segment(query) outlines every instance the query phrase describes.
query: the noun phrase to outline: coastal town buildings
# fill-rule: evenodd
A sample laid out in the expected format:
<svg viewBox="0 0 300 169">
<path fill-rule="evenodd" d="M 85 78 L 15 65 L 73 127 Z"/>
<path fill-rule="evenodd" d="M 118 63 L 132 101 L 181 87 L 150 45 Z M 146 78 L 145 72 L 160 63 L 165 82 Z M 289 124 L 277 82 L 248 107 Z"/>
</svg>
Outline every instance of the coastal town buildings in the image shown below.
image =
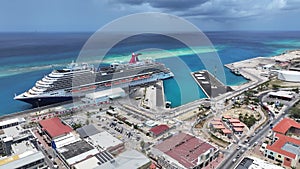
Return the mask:
<svg viewBox="0 0 300 169">
<path fill-rule="evenodd" d="M 98 133 L 101 132 L 92 124 L 88 125 L 87 125 L 80 128 L 76 129 L 77 133 L 81 136 L 79 137 L 83 139 Z"/>
<path fill-rule="evenodd" d="M 87 138 L 85 139 L 89 142 L 100 151 L 107 151 L 113 154 L 118 154 L 123 151 L 124 147 L 124 142 L 123 142 L 106 131 L 104 131 L 90 136 Z"/>
<path fill-rule="evenodd" d="M 151 160 L 148 158 L 142 153 L 136 150 L 127 150 L 121 153 L 116 157 L 112 160 L 101 165 L 96 167 L 95 169 L 130 169 L 149 169 L 149 168 L 151 164 Z"/>
<path fill-rule="evenodd" d="M 80 140 L 64 146 L 56 149 L 57 153 L 57 154 L 62 161 L 66 163 L 66 165 L 70 167 L 70 168 L 74 165 L 89 158 L 90 157 L 94 156 L 99 153 L 99 151 L 91 145 L 87 143 L 87 142 L 83 140 Z"/>
<path fill-rule="evenodd" d="M 35 141 L 35 139 L 30 129 L 25 129 L 23 128 L 19 125 L 16 126 L 8 127 L 0 130 L 0 154 L 5 156 L 15 154 L 21 152 L 15 152 L 19 149 L 14 149 L 14 147 L 18 145 L 25 144 L 34 143 Z"/>
<path fill-rule="evenodd" d="M 43 153 L 39 151 L 37 145 L 37 141 L 31 130 L 32 129 L 25 129 L 20 125 L 25 121 L 22 119 L 11 119 L 0 122 L 2 127 L 0 130 L 0 153 L 2 157 L 0 157 L 0 169 L 17 168 L 39 168 L 43 169 L 48 167 L 45 162 L 45 157 Z"/>
<path fill-rule="evenodd" d="M 267 162 L 263 160 L 256 157 L 250 156 L 246 156 L 248 157 L 244 157 L 235 168 L 236 169 L 268 169 L 266 168 L 273 169 L 283 169 L 283 167 L 273 164 Z"/>
<path fill-rule="evenodd" d="M 285 118 L 282 120 L 272 129 L 274 133 L 272 143 L 266 146 L 264 152 L 264 156 L 272 160 L 276 163 L 277 163 L 281 164 L 285 166 L 292 167 L 300 166 L 300 124 L 293 120 L 289 118 Z"/>
<path fill-rule="evenodd" d="M 219 153 L 219 149 L 207 142 L 201 139 L 186 133 L 178 133 L 158 144 L 153 147 L 152 151 L 151 151 L 156 158 L 158 162 L 158 164 L 164 168 L 169 169 L 175 169 L 173 168 L 182 169 L 193 169 L 195 168 L 200 169 L 205 167 L 216 158 L 218 157 Z"/>
<path fill-rule="evenodd" d="M 12 119 L 11 119 L 3 121 L 0 122 L 0 129 L 3 129 L 11 127 L 16 126 L 25 122 L 26 120 L 23 118 L 14 118 Z"/>
<path fill-rule="evenodd" d="M 147 98 L 134 93 L 144 93 L 134 89 L 132 98 L 133 107 L 127 98 L 122 98 L 127 90 L 121 90 L 115 89 L 116 93 L 111 93 L 107 91 L 86 95 L 79 103 L 86 102 L 90 103 L 90 107 L 79 108 L 68 114 L 59 114 L 62 118 L 49 116 L 50 112 L 54 115 L 58 112 L 43 111 L 37 123 L 31 122 L 36 136 L 40 136 L 38 142 L 29 129 L 23 129 L 20 124 L 24 123 L 25 119 L 15 119 L 0 122 L 0 135 L 1 139 L 0 150 L 5 155 L 10 155 L 0 160 L 0 167 L 9 167 L 22 163 L 22 167 L 29 168 L 37 165 L 41 168 L 45 166 L 45 161 L 51 163 L 59 160 L 65 168 L 83 169 L 96 168 L 101 169 L 142 168 L 148 168 L 152 163 L 152 167 L 159 166 L 169 169 L 191 169 L 212 168 L 218 165 L 217 157 L 224 158 L 229 162 L 232 169 L 245 153 L 254 152 L 256 146 L 261 144 L 259 140 L 275 120 L 262 115 L 266 123 L 257 123 L 257 128 L 253 127 L 249 130 L 248 125 L 243 119 L 237 116 L 218 113 L 215 107 L 222 107 L 226 110 L 231 108 L 235 101 L 240 105 L 244 104 L 245 96 L 242 90 L 232 91 L 237 95 L 218 100 L 214 99 L 207 99 L 205 103 L 209 103 L 207 110 L 203 110 L 202 102 L 198 101 L 174 110 L 164 109 L 164 115 L 157 114 L 151 106 L 143 108 L 140 100 Z M 299 123 L 285 117 L 281 122 L 272 129 L 274 133 L 270 144 L 264 143 L 262 150 L 265 157 L 281 165 L 291 167 L 299 165 L 299 142 L 300 128 Z M 299 95 L 286 91 L 270 92 L 265 96 L 288 100 L 295 100 Z M 270 166 L 256 159 L 250 158 L 240 162 L 249 167 L 259 166 L 263 168 Z M 219 148 L 210 142 L 224 142 L 223 154 L 219 156 Z M 246 106 L 250 112 L 260 108 L 258 103 Z M 71 127 L 75 122 L 81 125 L 88 124 L 74 131 Z M 196 79 L 203 80 L 202 73 L 198 72 L 194 74 Z M 208 141 L 198 138 L 199 135 L 211 136 Z M 105 100 L 109 100 L 109 106 L 96 104 Z M 157 94 L 156 88 L 151 83 L 150 91 Z M 256 85 L 256 81 L 252 88 L 244 88 L 245 92 L 252 90 Z M 268 71 L 274 67 L 266 65 L 264 71 Z M 40 144 L 39 148 L 44 153 L 38 152 L 35 144 Z M 187 114 L 193 114 L 188 118 L 179 118 Z M 204 83 L 212 87 L 208 81 L 200 81 Z M 239 69 L 237 73 L 242 74 L 244 69 Z M 198 131 L 195 122 L 200 122 Z M 122 96 L 117 102 L 113 99 Z M 187 134 L 182 131 L 188 131 L 194 134 Z M 153 163 L 148 159 L 146 155 L 152 158 Z M 37 113 L 30 114 L 35 118 Z M 59 111 L 53 107 L 52 111 Z M 223 105 L 224 99 L 228 102 Z M 17 137 L 12 134 L 16 133 Z M 212 109 L 208 108 L 212 105 Z M 202 128 L 208 126 L 209 128 Z"/>
<path fill-rule="evenodd" d="M 151 128 L 149 131 L 151 136 L 156 137 L 157 137 L 163 134 L 169 130 L 170 129 L 168 125 L 162 124 Z"/>
<path fill-rule="evenodd" d="M 44 133 L 46 138 L 50 141 L 56 138 L 58 138 L 66 135 L 73 131 L 73 129 L 69 126 L 63 122 L 57 117 L 53 117 L 55 118 L 51 118 L 39 121 L 38 123 L 39 125 L 38 130 L 39 128 L 39 131 Z"/>
<path fill-rule="evenodd" d="M 275 133 L 286 135 L 289 133 L 292 134 L 300 136 L 300 123 L 299 123 L 294 120 L 290 118 L 285 118 L 281 120 L 277 125 L 272 128 L 272 129 L 274 132 Z"/>
<path fill-rule="evenodd" d="M 30 169 L 34 169 L 38 168 L 40 169 L 44 169 L 48 168 L 48 167 L 45 162 L 45 157 L 42 152 L 38 151 L 36 152 L 28 152 L 17 155 L 14 155 L 4 159 L 0 160 L 0 169 L 10 169 L 15 168 L 19 169 L 23 168 Z"/>
</svg>

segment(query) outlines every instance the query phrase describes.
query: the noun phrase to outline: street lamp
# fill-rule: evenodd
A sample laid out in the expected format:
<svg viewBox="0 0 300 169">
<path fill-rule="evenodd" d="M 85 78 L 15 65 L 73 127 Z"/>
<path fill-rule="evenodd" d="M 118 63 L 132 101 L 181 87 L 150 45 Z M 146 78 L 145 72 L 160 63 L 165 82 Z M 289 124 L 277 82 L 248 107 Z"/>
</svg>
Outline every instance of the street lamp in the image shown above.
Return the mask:
<svg viewBox="0 0 300 169">
<path fill-rule="evenodd" d="M 40 114 L 40 109 L 39 102 L 41 101 L 40 97 L 37 102 L 38 110 Z"/>
</svg>

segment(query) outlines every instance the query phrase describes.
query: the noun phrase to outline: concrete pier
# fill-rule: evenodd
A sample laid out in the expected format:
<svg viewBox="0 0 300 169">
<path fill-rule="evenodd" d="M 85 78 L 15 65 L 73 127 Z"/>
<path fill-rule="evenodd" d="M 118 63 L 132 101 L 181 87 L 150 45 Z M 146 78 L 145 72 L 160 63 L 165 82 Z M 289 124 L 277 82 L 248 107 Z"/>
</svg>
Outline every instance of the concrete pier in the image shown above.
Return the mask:
<svg viewBox="0 0 300 169">
<path fill-rule="evenodd" d="M 143 102 L 143 106 L 146 108 L 147 107 L 150 109 L 164 108 L 165 102 L 164 98 L 163 81 L 158 81 L 158 82 L 145 88 L 145 97 Z"/>
<path fill-rule="evenodd" d="M 231 88 L 225 85 L 212 75 L 212 74 L 205 70 L 203 70 L 201 71 L 193 72 L 191 73 L 194 79 L 204 92 L 208 98 L 213 98 L 232 90 Z"/>
</svg>

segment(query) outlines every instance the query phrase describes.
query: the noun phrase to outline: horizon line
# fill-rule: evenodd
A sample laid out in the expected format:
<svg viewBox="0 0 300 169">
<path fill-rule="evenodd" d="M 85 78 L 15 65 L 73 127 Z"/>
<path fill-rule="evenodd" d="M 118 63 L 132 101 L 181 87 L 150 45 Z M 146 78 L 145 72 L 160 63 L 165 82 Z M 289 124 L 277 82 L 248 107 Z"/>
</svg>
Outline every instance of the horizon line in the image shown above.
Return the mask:
<svg viewBox="0 0 300 169">
<path fill-rule="evenodd" d="M 47 31 L 0 31 L 0 33 L 93 33 L 97 31 L 63 31 L 65 30 L 55 31 L 49 30 Z M 204 30 L 201 32 L 300 32 L 300 30 Z M 120 31 L 122 32 L 115 31 L 107 32 L 108 33 L 122 33 L 131 32 L 129 31 Z M 194 33 L 191 31 L 187 31 L 185 32 L 166 32 L 169 33 Z"/>
</svg>

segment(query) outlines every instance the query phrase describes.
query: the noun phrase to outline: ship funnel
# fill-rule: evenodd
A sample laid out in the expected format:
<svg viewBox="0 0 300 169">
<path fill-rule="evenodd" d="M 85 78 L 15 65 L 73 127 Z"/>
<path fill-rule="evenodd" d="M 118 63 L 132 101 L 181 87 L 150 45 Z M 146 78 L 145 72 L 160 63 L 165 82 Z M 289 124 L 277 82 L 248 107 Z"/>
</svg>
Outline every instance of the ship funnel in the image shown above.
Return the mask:
<svg viewBox="0 0 300 169">
<path fill-rule="evenodd" d="M 136 53 L 132 53 L 132 56 L 129 62 L 130 63 L 135 63 L 139 61 L 138 56 L 142 54 L 141 53 L 135 54 Z"/>
</svg>

